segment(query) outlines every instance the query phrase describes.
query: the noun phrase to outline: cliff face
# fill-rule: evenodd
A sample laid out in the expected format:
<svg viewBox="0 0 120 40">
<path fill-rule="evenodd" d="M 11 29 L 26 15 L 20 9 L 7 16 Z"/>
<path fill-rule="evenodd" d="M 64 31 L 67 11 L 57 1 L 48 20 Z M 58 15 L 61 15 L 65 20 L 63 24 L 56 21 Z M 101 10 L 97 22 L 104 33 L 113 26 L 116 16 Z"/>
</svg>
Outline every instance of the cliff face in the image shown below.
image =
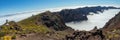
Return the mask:
<svg viewBox="0 0 120 40">
<path fill-rule="evenodd" d="M 53 12 L 48 11 L 46 12 L 45 12 L 39 15 L 39 17 L 37 17 L 37 22 L 36 23 L 37 25 L 41 24 L 45 25 L 50 28 L 55 29 L 57 31 L 64 30 L 68 27 L 65 25 L 65 23 L 61 17 L 59 16 L 61 15 L 55 14 L 51 13 Z"/>
</svg>

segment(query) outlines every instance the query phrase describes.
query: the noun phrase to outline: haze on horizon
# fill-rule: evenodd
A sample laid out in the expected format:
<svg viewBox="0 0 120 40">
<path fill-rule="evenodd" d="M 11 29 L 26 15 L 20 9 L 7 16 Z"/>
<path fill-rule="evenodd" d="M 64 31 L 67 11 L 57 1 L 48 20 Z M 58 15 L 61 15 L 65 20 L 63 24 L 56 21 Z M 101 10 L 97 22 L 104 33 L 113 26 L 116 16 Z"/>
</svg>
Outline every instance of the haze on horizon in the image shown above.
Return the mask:
<svg viewBox="0 0 120 40">
<path fill-rule="evenodd" d="M 38 11 L 44 9 L 52 8 L 65 7 L 69 7 L 74 6 L 72 7 L 77 6 L 85 6 L 96 5 L 100 5 L 109 6 L 110 5 L 115 6 L 119 6 L 120 2 L 120 0 L 91 0 L 93 1 L 89 0 L 0 0 L 0 7 L 1 5 L 0 10 L 0 16 L 3 15 L 13 14 L 21 12 L 32 11 Z"/>
</svg>

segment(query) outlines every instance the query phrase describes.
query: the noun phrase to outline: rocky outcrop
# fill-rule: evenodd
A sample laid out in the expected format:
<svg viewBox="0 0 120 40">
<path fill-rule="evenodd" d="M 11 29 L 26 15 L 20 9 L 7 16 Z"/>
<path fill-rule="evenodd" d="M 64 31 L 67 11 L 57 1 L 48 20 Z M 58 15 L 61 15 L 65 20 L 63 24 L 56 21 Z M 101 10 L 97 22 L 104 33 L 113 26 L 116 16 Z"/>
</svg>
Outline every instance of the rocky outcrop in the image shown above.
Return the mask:
<svg viewBox="0 0 120 40">
<path fill-rule="evenodd" d="M 105 37 L 102 32 L 102 30 L 95 30 L 93 31 L 76 31 L 72 34 L 70 35 L 66 35 L 66 38 L 64 39 L 69 40 L 104 40 L 105 38 Z"/>
<path fill-rule="evenodd" d="M 65 30 L 67 27 L 64 22 L 62 18 L 61 19 L 60 15 L 56 14 L 51 13 L 53 12 L 48 11 L 46 12 L 45 12 L 39 15 L 39 17 L 37 19 L 37 23 L 38 25 L 41 24 L 45 25 L 50 28 L 55 29 L 57 31 L 61 30 Z"/>
</svg>

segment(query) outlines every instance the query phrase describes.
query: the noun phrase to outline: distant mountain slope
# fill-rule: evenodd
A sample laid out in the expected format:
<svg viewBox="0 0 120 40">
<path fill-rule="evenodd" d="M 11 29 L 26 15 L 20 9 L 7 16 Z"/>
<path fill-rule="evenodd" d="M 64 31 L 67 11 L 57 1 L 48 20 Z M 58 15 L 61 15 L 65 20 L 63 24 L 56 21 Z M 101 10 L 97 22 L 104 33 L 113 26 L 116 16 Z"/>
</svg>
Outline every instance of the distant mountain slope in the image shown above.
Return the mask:
<svg viewBox="0 0 120 40">
<path fill-rule="evenodd" d="M 96 14 L 99 12 L 104 12 L 104 10 L 115 9 L 120 9 L 120 8 L 112 7 L 106 7 L 97 6 L 93 7 L 86 7 L 73 9 L 64 9 L 59 12 L 57 12 L 63 19 L 65 22 L 69 22 L 76 21 L 88 20 L 87 15 L 89 15 L 90 12 L 92 12 Z M 55 11 L 55 13 L 56 13 L 56 12 Z"/>
</svg>

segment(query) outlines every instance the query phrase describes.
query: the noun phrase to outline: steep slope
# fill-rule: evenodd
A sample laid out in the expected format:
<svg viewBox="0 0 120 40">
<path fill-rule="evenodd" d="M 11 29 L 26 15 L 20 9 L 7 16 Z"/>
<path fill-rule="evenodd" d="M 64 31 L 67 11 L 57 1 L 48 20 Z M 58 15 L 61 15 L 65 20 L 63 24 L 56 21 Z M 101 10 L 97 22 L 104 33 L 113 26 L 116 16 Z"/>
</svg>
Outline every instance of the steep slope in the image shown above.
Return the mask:
<svg viewBox="0 0 120 40">
<path fill-rule="evenodd" d="M 117 15 L 116 13 L 116 16 L 109 20 L 106 24 L 102 29 L 103 30 L 105 35 L 107 39 L 112 40 L 120 40 L 120 11 Z"/>
<path fill-rule="evenodd" d="M 73 32 L 74 30 L 71 28 L 66 26 L 62 18 L 57 14 L 53 14 L 52 12 L 48 11 L 45 12 L 37 15 L 32 15 L 32 16 L 26 19 L 22 20 L 18 22 L 10 21 L 6 20 L 6 23 L 5 24 L 1 26 L 0 31 L 0 37 L 9 36 L 13 37 L 16 36 L 16 40 L 33 40 L 33 39 L 36 40 L 44 40 L 42 39 L 46 40 L 50 39 L 54 40 L 58 40 L 64 38 L 65 36 L 66 35 Z M 35 36 L 38 35 L 40 36 Z M 25 39 L 24 38 L 25 36 Z"/>
<path fill-rule="evenodd" d="M 63 23 L 63 19 L 59 16 L 61 15 L 50 13 L 52 12 L 48 11 L 46 12 L 45 12 L 39 15 L 38 19 L 37 17 L 37 22 L 36 23 L 37 25 L 42 24 L 47 26 L 47 27 L 55 29 L 56 31 L 61 30 L 65 30 L 67 28 L 64 22 Z"/>
<path fill-rule="evenodd" d="M 111 29 L 116 28 L 120 29 L 120 11 L 116 16 L 111 19 L 110 18 L 110 22 L 109 20 L 104 27 L 105 28 Z"/>
</svg>

